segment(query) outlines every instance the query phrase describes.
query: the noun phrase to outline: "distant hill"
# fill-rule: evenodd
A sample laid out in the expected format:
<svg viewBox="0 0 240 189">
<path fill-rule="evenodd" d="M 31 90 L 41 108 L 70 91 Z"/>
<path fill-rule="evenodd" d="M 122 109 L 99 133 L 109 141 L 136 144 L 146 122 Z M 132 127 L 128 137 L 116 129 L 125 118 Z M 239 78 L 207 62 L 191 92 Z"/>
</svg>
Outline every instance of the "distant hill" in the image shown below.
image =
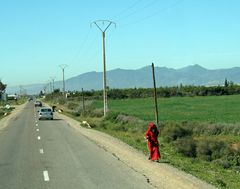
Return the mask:
<svg viewBox="0 0 240 189">
<path fill-rule="evenodd" d="M 198 65 L 192 65 L 179 69 L 175 69 L 163 67 L 155 67 L 155 72 L 156 82 L 157 86 L 174 86 L 182 84 L 185 85 L 203 85 L 207 86 L 214 85 L 223 85 L 225 78 L 236 83 L 240 83 L 240 67 L 236 67 L 228 69 L 223 69 L 209 70 L 202 67 Z M 107 72 L 107 85 L 111 88 L 132 88 L 137 87 L 148 88 L 153 86 L 152 77 L 152 70 L 151 66 L 147 66 L 142 68 L 134 70 L 121 69 L 117 69 L 111 70 Z M 81 74 L 75 77 L 70 78 L 66 80 L 66 90 L 74 91 L 75 90 L 81 90 L 82 87 L 85 90 L 97 90 L 102 89 L 103 77 L 102 72 L 89 72 L 87 73 Z M 44 84 L 36 84 L 32 85 L 22 86 L 27 90 L 28 94 L 38 94 L 43 88 Z M 6 89 L 9 92 L 14 92 L 19 91 L 19 87 L 10 87 Z M 55 88 L 59 88 L 62 89 L 62 81 L 56 81 L 55 84 Z"/>
</svg>

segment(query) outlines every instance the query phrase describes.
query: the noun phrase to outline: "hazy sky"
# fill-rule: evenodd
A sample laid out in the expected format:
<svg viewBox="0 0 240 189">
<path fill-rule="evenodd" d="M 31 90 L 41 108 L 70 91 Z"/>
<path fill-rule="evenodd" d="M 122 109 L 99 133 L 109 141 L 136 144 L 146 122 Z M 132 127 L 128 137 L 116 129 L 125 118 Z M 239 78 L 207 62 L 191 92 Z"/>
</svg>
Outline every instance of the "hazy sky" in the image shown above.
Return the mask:
<svg viewBox="0 0 240 189">
<path fill-rule="evenodd" d="M 62 72 L 58 65 L 65 64 L 69 65 L 65 72 L 65 77 L 69 78 L 90 71 L 102 71 L 102 55 L 101 32 L 94 25 L 90 28 L 90 23 L 96 20 L 105 19 L 114 21 L 117 26 L 110 26 L 106 33 L 106 46 L 107 70 L 118 68 L 129 69 L 136 69 L 149 65 L 153 62 L 160 67 L 179 68 L 189 65 L 198 64 L 209 69 L 227 68 L 239 66 L 240 58 L 240 0 L 235 0 L 0 0 L 0 77 L 8 86 L 47 82 L 52 76 L 60 81 Z"/>
</svg>

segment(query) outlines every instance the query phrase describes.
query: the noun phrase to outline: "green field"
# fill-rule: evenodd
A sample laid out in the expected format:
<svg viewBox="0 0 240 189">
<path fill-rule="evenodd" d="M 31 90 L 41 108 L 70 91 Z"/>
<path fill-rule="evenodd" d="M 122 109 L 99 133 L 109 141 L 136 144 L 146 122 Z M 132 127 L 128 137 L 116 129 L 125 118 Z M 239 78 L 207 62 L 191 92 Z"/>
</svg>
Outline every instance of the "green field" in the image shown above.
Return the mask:
<svg viewBox="0 0 240 189">
<path fill-rule="evenodd" d="M 159 98 L 158 101 L 159 117 L 160 121 L 199 121 L 203 122 L 224 123 L 235 123 L 240 122 L 240 115 L 239 117 L 240 110 L 240 95 L 234 95 L 230 96 L 218 96 L 196 97 L 181 97 L 163 98 Z M 146 98 L 144 99 L 132 99 L 118 100 L 114 100 L 108 99 L 108 105 L 110 110 L 127 114 L 132 115 L 145 120 L 150 121 L 155 119 L 154 110 L 154 103 L 153 99 Z M 94 106 L 101 109 L 103 105 L 101 101 L 95 101 Z"/>
</svg>

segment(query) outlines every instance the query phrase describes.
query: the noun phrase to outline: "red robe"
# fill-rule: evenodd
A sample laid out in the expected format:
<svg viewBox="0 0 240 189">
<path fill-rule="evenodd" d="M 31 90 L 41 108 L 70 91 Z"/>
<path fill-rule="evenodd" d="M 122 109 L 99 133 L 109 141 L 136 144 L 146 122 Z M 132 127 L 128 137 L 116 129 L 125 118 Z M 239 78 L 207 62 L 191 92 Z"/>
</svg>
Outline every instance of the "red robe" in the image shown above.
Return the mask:
<svg viewBox="0 0 240 189">
<path fill-rule="evenodd" d="M 147 138 L 148 142 L 148 146 L 150 154 L 150 157 L 152 161 L 157 160 L 161 157 L 160 154 L 159 149 L 158 136 L 159 132 L 155 124 L 153 123 L 149 123 L 147 133 L 146 131 L 145 137 Z"/>
</svg>

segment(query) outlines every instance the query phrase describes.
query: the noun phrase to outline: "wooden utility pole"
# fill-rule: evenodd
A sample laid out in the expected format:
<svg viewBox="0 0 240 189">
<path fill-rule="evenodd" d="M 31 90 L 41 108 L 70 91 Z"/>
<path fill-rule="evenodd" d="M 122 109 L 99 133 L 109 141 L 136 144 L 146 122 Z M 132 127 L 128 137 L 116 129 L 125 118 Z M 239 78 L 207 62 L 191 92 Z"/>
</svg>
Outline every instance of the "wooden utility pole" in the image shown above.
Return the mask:
<svg viewBox="0 0 240 189">
<path fill-rule="evenodd" d="M 84 92 L 82 87 L 82 103 L 83 113 L 85 113 L 85 107 L 84 96 Z"/>
<path fill-rule="evenodd" d="M 152 63 L 152 71 L 153 79 L 154 91 L 154 95 L 155 107 L 155 111 L 156 125 L 160 124 L 159 123 L 158 111 L 157 96 L 156 87 L 155 76 L 154 63 Z"/>
</svg>

